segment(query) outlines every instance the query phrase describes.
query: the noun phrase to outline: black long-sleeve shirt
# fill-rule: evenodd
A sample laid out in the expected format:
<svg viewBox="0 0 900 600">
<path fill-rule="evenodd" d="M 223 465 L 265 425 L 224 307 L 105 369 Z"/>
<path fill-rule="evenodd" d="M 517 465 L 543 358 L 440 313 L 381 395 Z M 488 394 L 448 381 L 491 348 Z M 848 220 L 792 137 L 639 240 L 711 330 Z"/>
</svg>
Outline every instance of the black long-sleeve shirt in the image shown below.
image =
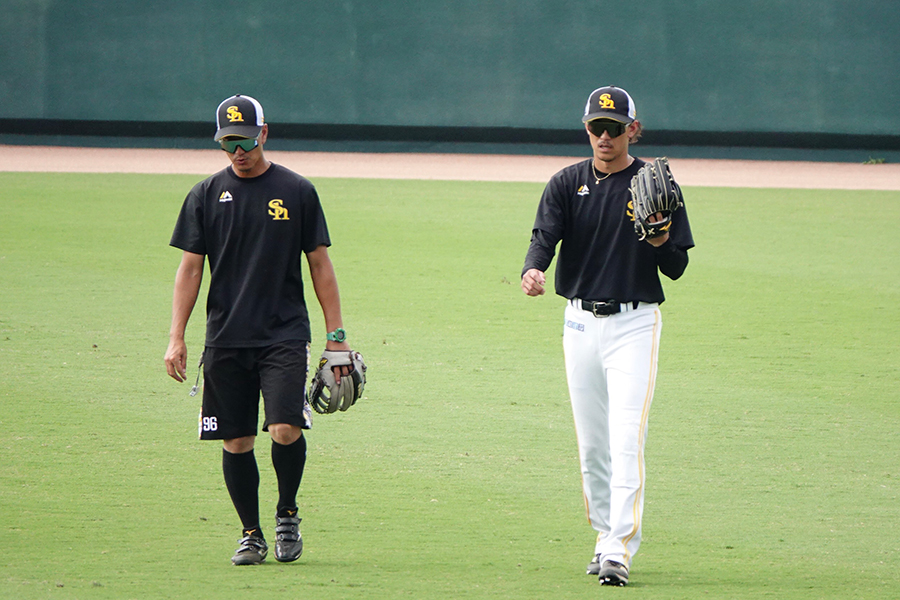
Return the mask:
<svg viewBox="0 0 900 600">
<path fill-rule="evenodd" d="M 540 201 L 522 274 L 533 267 L 544 272 L 549 267 L 555 254 L 557 244 L 561 241 L 555 279 L 556 294 L 571 299 L 660 302 L 665 300 L 658 271 L 673 279 L 680 277 L 688 263 L 687 250 L 694 246 L 686 208 L 674 212 L 669 241 L 657 248 L 645 241 L 639 241 L 635 233 L 632 202 L 629 190 L 631 179 L 645 163 L 638 158 L 627 168 L 596 182 L 589 159 L 559 171 L 548 183 Z"/>
</svg>

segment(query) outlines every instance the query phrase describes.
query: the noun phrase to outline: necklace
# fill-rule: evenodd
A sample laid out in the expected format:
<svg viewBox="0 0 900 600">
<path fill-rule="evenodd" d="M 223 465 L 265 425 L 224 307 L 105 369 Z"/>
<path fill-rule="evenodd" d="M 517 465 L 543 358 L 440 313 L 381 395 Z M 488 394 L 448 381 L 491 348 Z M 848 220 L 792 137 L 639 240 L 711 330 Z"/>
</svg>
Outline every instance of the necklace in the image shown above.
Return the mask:
<svg viewBox="0 0 900 600">
<path fill-rule="evenodd" d="M 598 175 L 594 165 L 594 161 L 591 161 L 591 166 L 593 174 L 595 178 L 595 184 L 599 184 L 600 181 L 604 180 L 609 177 L 612 173 L 608 173 L 601 177 Z"/>
</svg>

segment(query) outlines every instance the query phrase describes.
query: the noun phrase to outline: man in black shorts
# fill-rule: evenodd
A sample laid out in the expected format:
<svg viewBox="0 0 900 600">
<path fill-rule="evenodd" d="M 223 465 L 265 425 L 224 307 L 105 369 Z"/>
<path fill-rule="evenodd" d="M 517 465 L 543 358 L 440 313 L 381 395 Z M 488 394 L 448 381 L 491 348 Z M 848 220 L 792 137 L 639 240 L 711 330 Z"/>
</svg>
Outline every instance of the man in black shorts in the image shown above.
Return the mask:
<svg viewBox="0 0 900 600">
<path fill-rule="evenodd" d="M 301 253 L 306 255 L 314 290 L 324 314 L 328 350 L 349 350 L 342 322 L 338 285 L 327 249 L 330 240 L 322 207 L 312 182 L 266 158 L 263 148 L 269 134 L 260 103 L 249 96 L 235 95 L 218 106 L 216 139 L 231 160 L 231 165 L 194 186 L 184 201 L 170 244 L 184 251 L 175 279 L 170 339 L 165 358 L 168 375 L 182 383 L 186 378 L 187 351 L 183 334 L 199 293 L 205 258 L 209 260 L 211 277 L 207 301 L 206 345 L 202 357 L 204 385 L 199 427 L 201 439 L 223 439 L 223 478 L 244 530 L 232 562 L 237 565 L 263 563 L 269 550 L 260 526 L 258 497 L 259 473 L 254 453 L 260 394 L 264 400 L 264 429 L 272 438 L 271 457 L 277 478 L 279 499 L 276 510 L 276 560 L 286 563 L 298 559 L 303 548 L 296 498 L 305 466 L 307 446 L 302 430 L 311 427 L 311 413 L 305 392 L 309 360 L 310 327 L 301 274 Z M 336 367 L 335 376 L 347 375 L 353 367 Z"/>
</svg>

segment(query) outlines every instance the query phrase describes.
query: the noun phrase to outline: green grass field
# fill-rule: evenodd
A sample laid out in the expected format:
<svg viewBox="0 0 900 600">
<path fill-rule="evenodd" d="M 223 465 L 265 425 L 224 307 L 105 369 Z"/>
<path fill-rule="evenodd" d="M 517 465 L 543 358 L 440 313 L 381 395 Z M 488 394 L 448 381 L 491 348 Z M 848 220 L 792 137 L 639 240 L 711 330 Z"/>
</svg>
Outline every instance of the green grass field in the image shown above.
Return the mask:
<svg viewBox="0 0 900 600">
<path fill-rule="evenodd" d="M 577 456 L 562 360 L 562 298 L 526 298 L 517 285 L 541 184 L 315 179 L 329 220 L 347 330 L 370 366 L 365 398 L 349 412 L 316 418 L 301 496 L 305 553 L 297 563 L 236 568 L 229 563 L 240 529 L 221 477 L 221 444 L 196 441 L 198 399 L 188 397 L 203 339 L 203 302 L 199 303 L 188 330 L 190 384 L 176 384 L 164 372 L 172 284 L 180 252 L 166 246 L 182 199 L 200 176 L 32 174 L 0 173 L 0 577 L 0 589 L 8 599 L 251 598 L 590 598 L 598 595 L 649 599 L 710 598 L 900 598 L 900 316 L 900 242 L 893 226 L 900 220 L 900 193 L 689 188 L 685 194 L 697 244 L 683 279 L 667 283 L 661 365 L 647 448 L 648 486 L 643 539 L 628 589 L 603 589 L 583 572 L 595 540 L 584 516 Z M 256 446 L 262 475 L 261 507 L 270 538 L 276 492 L 266 439 Z M 311 292 L 315 353 L 323 346 L 322 316 Z"/>
</svg>

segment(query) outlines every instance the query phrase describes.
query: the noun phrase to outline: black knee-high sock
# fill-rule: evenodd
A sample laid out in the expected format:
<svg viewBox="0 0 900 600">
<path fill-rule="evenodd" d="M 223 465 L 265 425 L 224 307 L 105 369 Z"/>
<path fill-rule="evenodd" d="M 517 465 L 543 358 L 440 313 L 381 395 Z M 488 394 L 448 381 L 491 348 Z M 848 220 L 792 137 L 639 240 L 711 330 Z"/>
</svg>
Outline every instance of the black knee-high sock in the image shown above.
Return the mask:
<svg viewBox="0 0 900 600">
<path fill-rule="evenodd" d="M 271 455 L 278 482 L 279 498 L 277 509 L 280 516 L 287 516 L 284 511 L 296 511 L 297 507 L 296 497 L 301 481 L 305 466 L 307 450 L 306 437 L 302 435 L 297 441 L 288 445 L 282 445 L 272 441 Z"/>
<path fill-rule="evenodd" d="M 242 523 L 243 530 L 245 535 L 250 534 L 260 537 L 264 537 L 259 523 L 259 512 L 258 491 L 260 479 L 258 467 L 253 450 L 245 453 L 233 454 L 223 449 L 223 472 L 226 485 L 234 506 Z"/>
</svg>

